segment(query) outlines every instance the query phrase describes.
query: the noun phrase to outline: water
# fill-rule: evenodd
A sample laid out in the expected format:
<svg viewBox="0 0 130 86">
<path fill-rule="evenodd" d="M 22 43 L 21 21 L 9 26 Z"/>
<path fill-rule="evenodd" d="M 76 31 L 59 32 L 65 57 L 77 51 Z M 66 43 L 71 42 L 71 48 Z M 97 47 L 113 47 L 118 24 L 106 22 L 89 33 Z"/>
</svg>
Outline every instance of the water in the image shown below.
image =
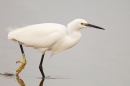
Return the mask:
<svg viewBox="0 0 130 86">
<path fill-rule="evenodd" d="M 129 79 L 130 75 L 129 72 L 129 61 L 126 57 L 120 56 L 114 56 L 106 54 L 105 55 L 99 54 L 103 52 L 96 53 L 96 52 L 93 54 L 94 51 L 89 51 L 85 50 L 80 52 L 76 51 L 78 48 L 75 47 L 74 49 L 63 52 L 60 53 L 54 56 L 49 60 L 50 53 L 47 53 L 44 60 L 43 65 L 44 71 L 46 76 L 50 78 L 48 78 L 44 79 L 43 86 L 48 86 L 52 85 L 55 86 L 60 85 L 65 86 L 69 85 L 76 86 L 82 86 L 80 85 L 87 86 L 85 85 L 94 86 L 101 86 L 105 85 L 106 86 L 115 85 L 124 86 L 122 85 L 128 86 L 126 85 L 130 84 Z M 39 86 L 40 83 L 42 83 L 41 75 L 38 67 L 39 65 L 41 55 L 42 54 L 31 48 L 24 48 L 27 59 L 27 64 L 24 70 L 20 73 L 19 77 L 14 76 L 10 76 L 0 75 L 0 86 L 10 86 L 8 85 L 16 86 L 20 86 L 20 84 L 24 84 L 27 86 Z M 19 47 L 17 43 L 13 43 L 10 39 L 6 45 L 3 40 L 3 45 L 1 49 L 1 53 L 0 58 L 1 56 L 0 65 L 0 73 L 2 73 L 14 71 L 18 68 L 19 64 L 14 63 L 18 60 L 22 60 L 22 58 Z"/>
<path fill-rule="evenodd" d="M 4 73 L 9 71 L 11 74 L 11 71 L 15 71 L 18 68 L 19 64 L 15 64 L 16 60 L 21 59 L 23 59 L 22 58 L 19 47 L 16 43 L 14 47 L 16 46 L 19 48 L 13 48 L 10 54 L 6 56 L 5 53 L 6 53 L 5 51 L 2 59 L 1 57 L 0 73 L 2 73 L 0 76 L 0 85 L 3 86 L 10 86 L 8 85 L 17 86 L 48 86 L 52 85 L 55 86 L 60 85 L 65 86 L 69 85 L 76 86 L 82 86 L 80 85 L 87 86 L 85 85 L 94 86 L 100 86 L 107 85 L 105 86 L 116 85 L 123 86 L 125 83 L 125 86 L 127 86 L 128 83 L 129 85 L 129 65 L 126 65 L 129 63 L 123 63 L 120 56 L 117 60 L 113 57 L 107 57 L 101 58 L 101 56 L 99 56 L 91 55 L 91 59 L 89 56 L 87 57 L 80 55 L 75 56 L 74 54 L 70 56 L 66 54 L 71 51 L 72 53 L 72 50 L 69 50 L 61 53 L 54 56 L 49 60 L 50 53 L 46 53 L 44 61 L 43 66 L 46 77 L 46 78 L 43 82 L 42 78 L 42 74 L 41 76 L 38 66 L 40 61 L 40 56 L 41 54 L 34 50 L 30 48 L 24 48 L 26 54 L 27 60 L 27 64 L 24 70 L 20 73 L 19 77 L 12 75 L 11 76 L 3 75 Z M 10 46 L 12 45 L 10 44 L 9 44 Z"/>
<path fill-rule="evenodd" d="M 128 8 L 130 8 L 130 1 L 126 0 L 115 1 L 111 0 L 107 1 L 102 0 L 98 1 L 94 0 L 83 0 L 77 1 L 73 0 L 69 1 L 63 0 L 50 1 L 36 0 L 10 0 L 12 1 L 1 0 L 0 3 L 0 86 L 41 86 L 57 86 L 130 86 L 130 55 L 129 50 L 130 52 L 130 45 L 129 47 L 130 42 L 129 38 L 130 36 L 129 32 L 130 32 L 129 26 L 130 22 L 129 18 L 130 12 Z M 16 60 L 22 60 L 22 55 L 18 43 L 15 43 L 7 39 L 8 31 L 5 29 L 11 26 L 18 27 L 24 26 L 32 24 L 47 22 L 53 22 L 60 23 L 65 25 L 71 21 L 76 18 L 82 18 L 86 19 L 89 23 L 100 26 L 106 29 L 105 31 L 90 28 L 81 30 L 82 35 L 82 39 L 76 46 L 71 49 L 65 51 L 55 55 L 49 60 L 51 53 L 47 52 L 43 63 L 43 67 L 46 77 L 46 78 L 43 82 L 39 69 L 39 65 L 42 54 L 37 51 L 31 48 L 24 47 L 25 54 L 27 59 L 27 64 L 24 70 L 20 74 L 18 78 L 15 74 L 9 76 L 5 75 L 5 72 L 9 72 L 16 71 L 20 64 L 16 64 Z"/>
<path fill-rule="evenodd" d="M 87 85 L 83 82 L 80 82 L 80 80 L 74 80 L 70 79 L 72 80 L 66 79 L 46 79 L 32 78 L 27 78 L 23 77 L 25 78 L 21 78 L 18 76 L 15 76 L 11 77 L 6 77 L 0 81 L 2 81 L 2 82 L 1 86 L 8 86 L 10 82 L 10 85 L 17 86 L 31 86 L 29 85 L 34 86 L 43 86 L 48 85 L 46 86 L 51 85 L 55 86 L 59 85 L 63 85 L 64 86 L 69 85 L 71 85 L 69 84 L 78 86 L 81 85 Z"/>
</svg>

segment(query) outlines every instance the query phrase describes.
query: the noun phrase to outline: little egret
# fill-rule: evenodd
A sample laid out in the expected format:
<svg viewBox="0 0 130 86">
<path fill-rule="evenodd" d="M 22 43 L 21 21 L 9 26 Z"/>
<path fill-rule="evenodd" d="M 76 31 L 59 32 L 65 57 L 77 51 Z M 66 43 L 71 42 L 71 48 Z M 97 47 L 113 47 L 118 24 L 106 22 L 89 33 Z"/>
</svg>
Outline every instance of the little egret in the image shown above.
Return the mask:
<svg viewBox="0 0 130 86">
<path fill-rule="evenodd" d="M 23 59 L 24 60 L 19 60 L 15 63 L 21 63 L 20 67 L 16 70 L 16 75 L 18 75 L 22 70 L 25 67 L 26 63 L 26 59 L 22 45 L 24 45 L 28 47 L 32 47 L 36 49 L 42 53 L 42 55 L 41 60 L 39 65 L 39 69 L 44 79 L 45 77 L 42 65 L 44 56 L 46 51 L 52 51 L 52 55 L 53 55 L 59 52 L 70 48 L 76 45 L 79 41 L 81 37 L 81 34 L 79 30 L 83 28 L 91 27 L 100 29 L 105 30 L 104 28 L 94 25 L 88 23 L 83 19 L 75 19 L 67 25 L 67 27 L 64 26 L 64 25 L 53 23 L 49 23 L 37 24 L 24 27 L 13 30 L 8 33 L 8 38 L 18 42 L 22 53 Z"/>
</svg>

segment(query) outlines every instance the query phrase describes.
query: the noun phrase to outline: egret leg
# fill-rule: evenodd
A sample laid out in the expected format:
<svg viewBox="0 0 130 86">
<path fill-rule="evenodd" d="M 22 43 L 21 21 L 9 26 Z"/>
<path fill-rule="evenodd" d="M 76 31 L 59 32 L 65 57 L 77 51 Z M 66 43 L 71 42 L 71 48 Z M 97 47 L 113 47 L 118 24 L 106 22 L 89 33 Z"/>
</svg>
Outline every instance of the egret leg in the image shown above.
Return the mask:
<svg viewBox="0 0 130 86">
<path fill-rule="evenodd" d="M 39 69 L 43 77 L 44 80 L 45 76 L 44 74 L 42 65 L 44 57 L 45 54 L 43 54 L 41 58 L 40 64 L 39 65 Z"/>
<path fill-rule="evenodd" d="M 16 70 L 16 75 L 20 75 L 19 74 L 24 68 L 26 64 L 26 59 L 22 45 L 22 44 L 19 43 L 22 54 L 23 60 L 21 60 L 23 61 L 19 60 L 15 63 L 21 63 L 20 67 Z"/>
</svg>

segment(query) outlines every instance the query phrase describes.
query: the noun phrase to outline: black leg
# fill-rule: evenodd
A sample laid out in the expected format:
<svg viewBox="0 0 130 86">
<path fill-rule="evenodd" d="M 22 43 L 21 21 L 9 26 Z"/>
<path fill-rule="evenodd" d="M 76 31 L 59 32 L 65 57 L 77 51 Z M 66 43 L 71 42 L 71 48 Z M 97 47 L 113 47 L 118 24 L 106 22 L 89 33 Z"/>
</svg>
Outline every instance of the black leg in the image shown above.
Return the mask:
<svg viewBox="0 0 130 86">
<path fill-rule="evenodd" d="M 22 45 L 22 44 L 19 43 L 19 44 L 21 51 L 22 55 L 24 60 L 26 61 L 25 55 L 24 52 Z"/>
<path fill-rule="evenodd" d="M 41 58 L 41 60 L 39 66 L 40 71 L 43 77 L 44 79 L 45 77 L 45 75 L 44 74 L 42 65 L 44 56 L 46 54 L 43 54 Z"/>
<path fill-rule="evenodd" d="M 24 53 L 24 51 L 22 46 L 23 45 L 19 43 L 20 47 L 22 53 Z"/>
</svg>

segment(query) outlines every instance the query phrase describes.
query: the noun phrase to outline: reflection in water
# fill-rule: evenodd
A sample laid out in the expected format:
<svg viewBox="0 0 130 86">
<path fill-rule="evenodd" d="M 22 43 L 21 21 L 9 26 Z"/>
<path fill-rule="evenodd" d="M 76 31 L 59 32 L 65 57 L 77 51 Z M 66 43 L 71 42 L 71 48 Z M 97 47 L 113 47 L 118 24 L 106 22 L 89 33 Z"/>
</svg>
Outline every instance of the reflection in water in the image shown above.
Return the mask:
<svg viewBox="0 0 130 86">
<path fill-rule="evenodd" d="M 39 85 L 39 86 L 43 86 L 43 83 L 45 79 L 42 79 Z"/>
<path fill-rule="evenodd" d="M 18 76 L 16 76 L 16 80 L 17 80 L 20 86 L 26 86 L 23 80 Z M 43 83 L 45 79 L 42 79 L 39 85 L 39 86 L 43 86 Z"/>
<path fill-rule="evenodd" d="M 20 86 L 25 86 L 25 84 L 23 80 L 19 78 L 21 77 L 17 76 L 16 75 L 16 80 L 17 80 Z"/>
</svg>

